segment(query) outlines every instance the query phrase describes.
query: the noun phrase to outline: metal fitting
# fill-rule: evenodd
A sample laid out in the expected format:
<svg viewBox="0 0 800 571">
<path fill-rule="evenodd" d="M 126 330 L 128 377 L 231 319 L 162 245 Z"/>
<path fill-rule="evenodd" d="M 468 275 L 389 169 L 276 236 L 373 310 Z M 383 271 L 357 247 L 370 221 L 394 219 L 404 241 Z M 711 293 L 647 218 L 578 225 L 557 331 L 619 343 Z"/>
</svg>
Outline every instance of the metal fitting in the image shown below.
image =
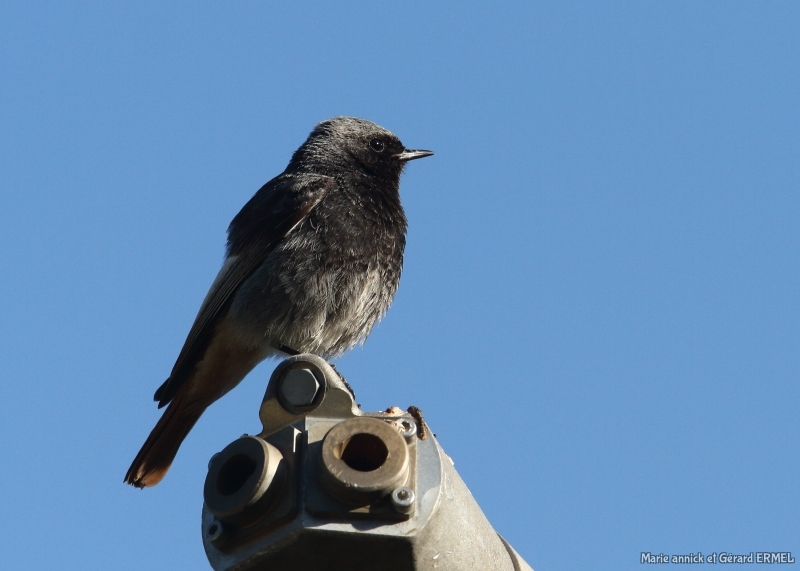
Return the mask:
<svg viewBox="0 0 800 571">
<path fill-rule="evenodd" d="M 214 544 L 219 544 L 224 537 L 224 525 L 219 521 L 213 518 L 203 531 L 205 539 Z"/>
<path fill-rule="evenodd" d="M 401 513 L 409 513 L 413 510 L 415 499 L 415 494 L 411 488 L 403 486 L 393 490 L 390 497 L 394 509 Z"/>
<path fill-rule="evenodd" d="M 405 441 L 410 442 L 416 437 L 417 431 L 417 427 L 415 422 L 409 419 L 403 419 L 399 422 L 402 429 L 402 436 L 407 440 Z"/>
<path fill-rule="evenodd" d="M 324 390 L 321 390 L 324 385 L 324 374 L 308 362 L 300 362 L 293 368 L 288 369 L 279 383 L 277 393 L 279 401 L 284 408 L 290 412 L 297 414 L 308 412 L 320 404 Z"/>
<path fill-rule="evenodd" d="M 207 469 L 210 470 L 211 468 L 213 463 L 218 456 L 219 453 L 215 454 L 210 458 L 210 459 L 207 465 Z"/>
<path fill-rule="evenodd" d="M 388 494 L 406 482 L 409 470 L 409 454 L 406 442 L 396 429 L 379 419 L 368 417 L 358 417 L 344 421 L 330 429 L 323 440 L 321 449 L 322 481 L 328 491 L 341 500 L 356 505 L 365 505 Z"/>
<path fill-rule="evenodd" d="M 204 487 L 204 500 L 209 511 L 220 521 L 238 525 L 244 525 L 258 518 L 270 509 L 271 505 L 280 492 L 286 478 L 286 462 L 278 449 L 260 438 L 248 436 L 236 440 L 212 458 Z"/>
<path fill-rule="evenodd" d="M 274 370 L 258 413 L 264 429 L 258 437 L 243 437 L 213 458 L 206 481 L 201 531 L 208 560 L 215 571 L 295 571 L 301 569 L 428 571 L 447 569 L 479 569 L 483 571 L 531 571 L 524 561 L 496 534 L 435 438 L 418 438 L 417 430 L 425 431 L 423 421 L 401 411 L 366 413 L 359 410 L 341 378 L 323 359 L 310 353 L 287 358 Z M 297 380 L 303 391 L 291 387 Z"/>
</svg>

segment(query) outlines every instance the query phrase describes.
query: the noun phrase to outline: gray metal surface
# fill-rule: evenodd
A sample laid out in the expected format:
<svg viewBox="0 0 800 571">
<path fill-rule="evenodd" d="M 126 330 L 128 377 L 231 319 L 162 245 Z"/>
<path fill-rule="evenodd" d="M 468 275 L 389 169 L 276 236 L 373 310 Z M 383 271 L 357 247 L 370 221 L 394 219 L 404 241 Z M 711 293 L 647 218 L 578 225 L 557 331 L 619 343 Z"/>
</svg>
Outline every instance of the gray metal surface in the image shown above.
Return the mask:
<svg viewBox="0 0 800 571">
<path fill-rule="evenodd" d="M 223 506 L 220 494 L 255 499 L 242 507 L 246 517 L 216 509 L 227 518 L 223 522 L 204 505 L 202 519 L 203 543 L 210 563 L 216 571 L 284 570 L 305 571 L 349 571 L 373 569 L 384 571 L 441 570 L 515 571 L 531 569 L 493 529 L 433 435 L 418 440 L 409 414 L 361 413 L 338 374 L 323 360 L 312 355 L 299 355 L 282 362 L 272 375 L 260 412 L 264 430 L 258 437 L 271 445 L 264 450 L 279 450 L 287 476 L 270 489 L 270 501 L 252 512 L 260 489 L 265 487 L 258 475 L 265 460 L 252 459 L 254 474 L 244 472 L 240 479 L 245 490 L 230 490 L 231 483 L 210 491 L 209 500 Z M 299 410 L 294 402 L 286 402 L 279 392 L 286 377 L 306 368 L 321 383 L 311 402 Z M 380 468 L 394 465 L 396 454 L 407 455 L 407 467 L 393 475 L 377 496 L 374 487 L 358 490 L 359 482 L 377 481 Z M 249 466 L 234 450 L 210 465 L 208 483 L 231 482 L 225 458 Z M 324 440 L 331 430 L 347 420 L 361 417 L 365 422 L 348 423 L 354 430 L 338 429 L 340 439 Z M 260 447 L 240 447 L 245 455 L 251 450 L 258 457 Z M 341 461 L 355 467 L 349 473 Z M 353 477 L 353 489 L 344 490 Z M 347 473 L 337 476 L 338 468 Z"/>
<path fill-rule="evenodd" d="M 310 406 L 313 402 L 315 397 L 320 387 L 319 383 L 310 369 L 304 368 L 299 368 L 290 371 L 284 378 L 280 388 L 282 397 L 290 404 L 295 407 Z"/>
</svg>

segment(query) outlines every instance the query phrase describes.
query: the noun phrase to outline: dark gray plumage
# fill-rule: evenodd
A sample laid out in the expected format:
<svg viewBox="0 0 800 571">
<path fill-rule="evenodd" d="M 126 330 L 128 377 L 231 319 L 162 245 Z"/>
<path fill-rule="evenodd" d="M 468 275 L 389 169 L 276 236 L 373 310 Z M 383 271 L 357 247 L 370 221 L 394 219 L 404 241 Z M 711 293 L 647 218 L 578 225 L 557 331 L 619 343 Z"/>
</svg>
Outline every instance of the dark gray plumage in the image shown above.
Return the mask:
<svg viewBox="0 0 800 571">
<path fill-rule="evenodd" d="M 319 124 L 293 156 L 284 173 L 266 183 L 242 209 L 228 227 L 227 258 L 204 301 L 170 375 L 154 396 L 160 407 L 169 405 L 126 474 L 125 481 L 137 487 L 154 486 L 164 477 L 180 445 L 204 410 L 238 383 L 263 359 L 283 353 L 311 352 L 331 359 L 364 340 L 389 307 L 399 284 L 407 223 L 399 198 L 399 179 L 405 162 L 433 154 L 429 151 L 408 151 L 394 134 L 366 120 L 341 116 Z"/>
</svg>

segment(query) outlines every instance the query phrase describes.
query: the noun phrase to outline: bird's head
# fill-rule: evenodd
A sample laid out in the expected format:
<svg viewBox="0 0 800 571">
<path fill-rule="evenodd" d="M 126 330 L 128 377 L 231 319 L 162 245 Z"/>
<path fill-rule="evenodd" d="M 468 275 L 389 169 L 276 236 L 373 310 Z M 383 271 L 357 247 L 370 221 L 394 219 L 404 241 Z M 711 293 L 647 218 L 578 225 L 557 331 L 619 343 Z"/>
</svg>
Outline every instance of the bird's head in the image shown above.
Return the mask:
<svg viewBox="0 0 800 571">
<path fill-rule="evenodd" d="M 391 181 L 397 181 L 407 161 L 432 155 L 432 151 L 407 149 L 393 133 L 369 121 L 353 117 L 335 117 L 318 124 L 305 142 L 294 154 L 287 170 L 314 172 L 320 174 L 333 175 L 342 170 L 348 172 L 352 169 L 359 169 L 369 175 Z"/>
</svg>

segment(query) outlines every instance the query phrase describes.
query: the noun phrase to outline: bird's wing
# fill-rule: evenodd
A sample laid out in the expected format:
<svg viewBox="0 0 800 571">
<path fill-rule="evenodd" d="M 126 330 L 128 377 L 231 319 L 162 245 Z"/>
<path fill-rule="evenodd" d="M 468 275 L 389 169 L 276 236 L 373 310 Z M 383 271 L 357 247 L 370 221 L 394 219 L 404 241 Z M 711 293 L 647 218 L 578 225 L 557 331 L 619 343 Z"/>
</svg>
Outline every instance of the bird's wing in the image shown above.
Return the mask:
<svg viewBox="0 0 800 571">
<path fill-rule="evenodd" d="M 285 174 L 277 177 L 263 186 L 235 217 L 228 229 L 228 255 L 222 268 L 213 283 L 200 309 L 169 377 L 155 393 L 154 398 L 161 408 L 171 401 L 184 381 L 192 374 L 196 365 L 202 358 L 214 334 L 215 327 L 220 317 L 224 316 L 234 293 L 240 286 L 262 263 L 275 246 L 305 218 L 335 184 L 334 178 L 317 175 L 293 175 Z"/>
</svg>

